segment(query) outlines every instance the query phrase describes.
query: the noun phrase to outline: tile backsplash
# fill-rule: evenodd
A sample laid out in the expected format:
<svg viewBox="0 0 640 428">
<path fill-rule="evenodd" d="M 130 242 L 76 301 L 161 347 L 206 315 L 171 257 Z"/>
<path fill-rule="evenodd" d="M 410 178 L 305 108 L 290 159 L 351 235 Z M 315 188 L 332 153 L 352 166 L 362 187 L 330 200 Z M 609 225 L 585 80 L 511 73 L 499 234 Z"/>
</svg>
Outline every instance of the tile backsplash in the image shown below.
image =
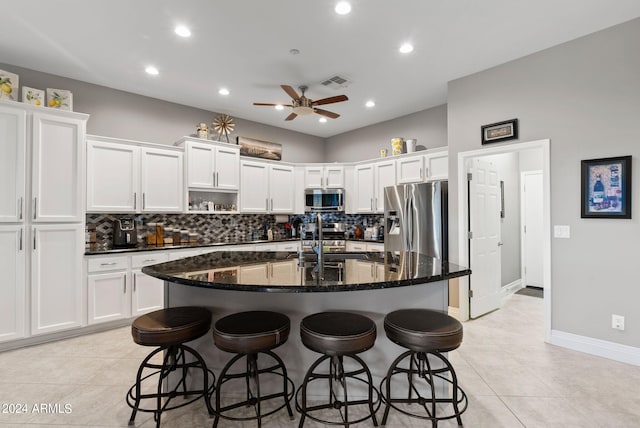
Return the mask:
<svg viewBox="0 0 640 428">
<path fill-rule="evenodd" d="M 185 229 L 199 234 L 198 240 L 202 243 L 233 243 L 266 239 L 266 229 L 272 229 L 275 239 L 289 237 L 291 232 L 286 226 L 286 222 L 276 222 L 288 219 L 288 224 L 300 223 L 307 224 L 315 221 L 315 214 L 280 216 L 265 214 L 138 214 L 134 216 L 138 227 L 138 240 L 141 244 L 144 240 L 147 223 L 163 223 L 166 228 L 176 228 Z M 110 243 L 113 239 L 113 220 L 126 216 L 130 218 L 131 214 L 105 213 L 107 214 L 86 214 L 86 226 L 95 225 L 97 243 Z M 377 223 L 382 223 L 383 215 L 357 215 L 330 213 L 322 214 L 323 222 L 342 222 L 347 224 L 347 230 L 357 225 L 368 226 L 373 226 Z"/>
</svg>

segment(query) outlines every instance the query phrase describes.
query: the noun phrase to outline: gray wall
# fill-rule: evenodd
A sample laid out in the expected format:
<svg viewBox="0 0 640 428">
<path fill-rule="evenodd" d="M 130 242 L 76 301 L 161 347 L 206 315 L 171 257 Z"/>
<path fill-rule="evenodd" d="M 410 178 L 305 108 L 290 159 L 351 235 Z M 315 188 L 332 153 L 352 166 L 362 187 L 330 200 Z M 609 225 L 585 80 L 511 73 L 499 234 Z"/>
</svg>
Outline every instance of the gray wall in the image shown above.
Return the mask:
<svg viewBox="0 0 640 428">
<path fill-rule="evenodd" d="M 390 154 L 391 148 L 391 138 L 400 137 L 407 139 L 413 138 L 417 139 L 418 149 L 442 147 L 447 145 L 447 109 L 445 104 L 436 107 L 411 114 L 328 138 L 325 143 L 325 161 L 329 162 L 342 161 L 340 162 L 355 161 L 378 158 L 380 149 L 385 148 Z"/>
<path fill-rule="evenodd" d="M 470 76 L 450 82 L 448 98 L 448 121 L 450 192 L 450 239 L 452 260 L 458 259 L 457 190 L 457 153 L 481 148 L 480 137 L 481 125 L 515 117 L 520 119 L 520 142 L 549 138 L 551 143 L 551 223 L 571 226 L 571 239 L 552 239 L 551 258 L 552 329 L 640 348 L 640 312 L 637 307 L 640 296 L 637 272 L 640 205 L 640 173 L 633 176 L 633 220 L 580 218 L 580 159 L 633 155 L 633 169 L 638 171 L 640 123 L 640 51 L 636 46 L 640 36 L 640 18 L 631 21 Z M 611 329 L 611 314 L 625 315 L 626 328 L 624 332 Z"/>
<path fill-rule="evenodd" d="M 168 102 L 75 80 L 1 63 L 0 68 L 18 74 L 20 79 L 20 86 L 27 86 L 44 90 L 48 87 L 71 90 L 73 94 L 73 111 L 91 114 L 86 131 L 90 134 L 170 145 L 184 136 L 195 134 L 197 125 L 202 122 L 210 125 L 217 113 Z M 283 161 L 291 162 L 322 162 L 324 155 L 324 139 L 233 117 L 236 125 L 233 137 L 237 135 L 250 137 L 282 144 Z"/>
</svg>

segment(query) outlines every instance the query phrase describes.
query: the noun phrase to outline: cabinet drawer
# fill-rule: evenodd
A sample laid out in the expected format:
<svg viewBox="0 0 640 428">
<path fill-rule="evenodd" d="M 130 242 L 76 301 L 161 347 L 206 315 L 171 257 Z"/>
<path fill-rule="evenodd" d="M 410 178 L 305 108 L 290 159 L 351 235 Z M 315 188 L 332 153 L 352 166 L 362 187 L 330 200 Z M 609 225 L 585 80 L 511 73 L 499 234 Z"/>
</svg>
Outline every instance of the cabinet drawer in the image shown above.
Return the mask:
<svg viewBox="0 0 640 428">
<path fill-rule="evenodd" d="M 132 264 L 132 268 L 139 268 L 150 265 L 161 263 L 168 261 L 168 253 L 164 252 L 153 252 L 149 253 L 138 254 L 131 256 Z"/>
<path fill-rule="evenodd" d="M 128 256 L 115 256 L 113 257 L 106 257 L 94 258 L 88 259 L 87 263 L 88 268 L 88 272 L 99 272 L 117 270 L 128 269 Z"/>
</svg>

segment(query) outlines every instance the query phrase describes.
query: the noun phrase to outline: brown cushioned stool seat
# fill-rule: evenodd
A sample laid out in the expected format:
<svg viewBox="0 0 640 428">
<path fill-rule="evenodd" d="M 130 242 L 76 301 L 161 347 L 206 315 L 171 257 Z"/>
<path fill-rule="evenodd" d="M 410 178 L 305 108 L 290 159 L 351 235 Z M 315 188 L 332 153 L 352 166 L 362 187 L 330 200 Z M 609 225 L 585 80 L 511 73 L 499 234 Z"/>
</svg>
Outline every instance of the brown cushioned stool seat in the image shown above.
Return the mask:
<svg viewBox="0 0 640 428">
<path fill-rule="evenodd" d="M 379 406 L 379 393 L 373 385 L 371 373 L 365 362 L 356 355 L 373 347 L 376 339 L 376 324 L 366 316 L 348 312 L 322 312 L 307 316 L 300 323 L 301 342 L 311 350 L 323 354 L 309 368 L 299 389 L 296 394 L 296 407 L 302 416 L 298 427 L 302 428 L 306 417 L 325 424 L 347 426 L 371 418 L 375 427 L 377 424 L 375 412 Z M 318 385 L 318 381 L 325 382 L 329 391 L 328 402 L 312 406 L 307 404 L 307 393 L 312 384 Z M 364 384 L 367 388 L 367 399 L 358 399 L 348 396 L 349 384 Z M 359 410 L 357 406 L 364 407 L 357 420 L 350 419 L 349 414 Z M 344 360 L 345 356 L 351 361 L 353 369 L 345 369 Z M 336 414 L 330 416 L 324 410 L 333 409 Z M 324 370 L 318 368 L 326 362 Z M 336 394 L 336 387 L 340 392 Z"/>
<path fill-rule="evenodd" d="M 382 398 L 386 405 L 382 425 L 385 426 L 391 408 L 410 416 L 431 421 L 434 428 L 440 420 L 456 418 L 458 425 L 462 426 L 461 415 L 466 409 L 468 404 L 465 392 L 458 386 L 456 373 L 444 354 L 459 347 L 462 342 L 463 334 L 462 324 L 454 318 L 442 312 L 424 309 L 402 309 L 387 314 L 384 321 L 384 326 L 387 337 L 393 342 L 408 349 L 393 362 L 380 386 Z M 395 384 L 402 382 L 407 385 L 408 392 L 398 393 L 391 390 L 392 378 L 396 375 Z"/>
<path fill-rule="evenodd" d="M 290 418 L 294 419 L 290 404 L 295 389 L 293 383 L 288 377 L 285 365 L 279 356 L 271 351 L 287 341 L 290 330 L 290 320 L 285 314 L 268 311 L 247 311 L 226 316 L 216 322 L 213 329 L 214 344 L 221 350 L 235 354 L 220 372 L 217 385 L 214 428 L 217 426 L 220 417 L 235 421 L 251 420 L 256 419 L 260 428 L 262 418 L 286 407 Z M 246 389 L 246 400 L 222 406 L 221 402 L 223 386 L 230 382 Z M 282 379 L 282 388 L 274 391 L 266 391 L 259 379 L 274 375 Z M 255 410 L 255 415 L 247 416 L 233 410 L 252 405 Z M 264 410 L 263 406 L 267 401 L 281 397 L 283 404 Z M 242 358 L 246 359 L 246 365 L 241 372 L 229 370 Z M 258 355 L 266 356 L 270 365 L 258 365 Z"/>
<path fill-rule="evenodd" d="M 131 331 L 134 342 L 141 345 L 158 347 L 143 360 L 138 370 L 135 384 L 127 392 L 127 403 L 133 410 L 128 424 L 132 425 L 135 421 L 135 417 L 138 411 L 153 412 L 157 427 L 160 426 L 162 412 L 184 406 L 203 397 L 210 415 L 215 415 L 210 401 L 216 379 L 198 352 L 184 343 L 203 337 L 210 329 L 212 316 L 209 310 L 199 307 L 177 307 L 158 310 L 136 318 L 132 324 Z M 202 388 L 187 388 L 188 370 L 198 370 L 202 372 Z M 141 392 L 144 381 L 153 381 L 156 386 L 153 393 L 144 394 Z M 151 359 L 160 352 L 164 353 L 162 364 L 150 363 Z M 176 403 L 169 403 L 180 394 L 186 400 Z M 167 377 L 176 371 L 176 377 Z M 170 386 L 164 386 L 167 379 Z"/>
</svg>

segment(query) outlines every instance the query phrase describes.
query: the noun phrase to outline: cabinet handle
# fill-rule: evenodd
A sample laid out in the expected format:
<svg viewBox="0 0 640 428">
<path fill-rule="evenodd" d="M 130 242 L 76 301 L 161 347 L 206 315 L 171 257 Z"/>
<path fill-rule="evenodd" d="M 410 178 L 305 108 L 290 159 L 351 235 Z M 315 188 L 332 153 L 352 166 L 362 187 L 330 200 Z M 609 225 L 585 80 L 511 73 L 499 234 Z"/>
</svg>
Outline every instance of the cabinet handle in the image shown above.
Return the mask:
<svg viewBox="0 0 640 428">
<path fill-rule="evenodd" d="M 423 171 L 422 166 L 419 170 L 419 177 L 422 181 L 423 177 Z"/>
<path fill-rule="evenodd" d="M 101 263 L 100 266 L 111 266 L 116 265 L 116 262 L 110 262 L 106 263 Z"/>
<path fill-rule="evenodd" d="M 154 262 L 157 260 L 155 259 L 146 259 L 142 262 L 145 263 L 150 262 Z"/>
<path fill-rule="evenodd" d="M 22 220 L 23 218 L 23 199 L 21 196 L 19 199 L 19 220 Z"/>
<path fill-rule="evenodd" d="M 212 175 L 213 187 L 216 187 L 216 172 L 213 172 Z"/>
<path fill-rule="evenodd" d="M 216 172 L 216 187 L 219 187 L 219 172 Z"/>
<path fill-rule="evenodd" d="M 36 231 L 37 230 L 33 229 L 33 249 L 36 250 L 36 237 L 37 239 Z"/>
<path fill-rule="evenodd" d="M 34 197 L 33 208 L 33 219 L 36 219 L 37 213 L 37 197 Z"/>
<path fill-rule="evenodd" d="M 137 192 L 134 192 L 133 198 L 134 204 L 134 212 L 137 208 Z"/>
<path fill-rule="evenodd" d="M 126 294 L 127 288 L 127 278 L 125 273 L 124 280 L 124 294 Z"/>
<path fill-rule="evenodd" d="M 133 290 L 134 294 L 136 292 L 137 284 L 137 277 L 134 273 L 133 278 Z M 126 276 L 125 279 L 126 281 Z"/>
<path fill-rule="evenodd" d="M 373 208 L 373 198 L 371 198 L 371 211 L 375 210 Z"/>
<path fill-rule="evenodd" d="M 146 194 L 147 193 L 143 192 L 142 201 L 142 209 L 144 210 L 146 206 Z"/>
<path fill-rule="evenodd" d="M 429 169 L 427 166 L 425 169 L 425 179 L 429 177 Z"/>
<path fill-rule="evenodd" d="M 271 199 L 271 211 L 273 211 L 273 205 L 274 207 L 273 199 Z"/>
<path fill-rule="evenodd" d="M 19 243 L 19 251 L 22 251 L 23 249 L 23 230 L 24 229 L 20 228 Z"/>
<path fill-rule="evenodd" d="M 266 211 L 269 211 L 269 199 L 267 198 L 265 199 L 266 205 Z"/>
</svg>

